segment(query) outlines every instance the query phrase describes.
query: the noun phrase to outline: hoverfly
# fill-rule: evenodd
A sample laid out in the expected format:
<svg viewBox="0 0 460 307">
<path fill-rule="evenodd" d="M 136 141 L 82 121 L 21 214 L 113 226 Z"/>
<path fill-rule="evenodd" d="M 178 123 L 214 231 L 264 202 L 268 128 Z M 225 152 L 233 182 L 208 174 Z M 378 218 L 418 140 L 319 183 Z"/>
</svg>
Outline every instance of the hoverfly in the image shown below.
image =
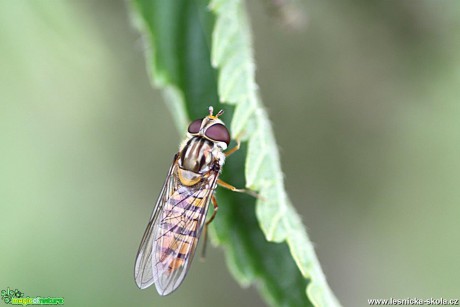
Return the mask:
<svg viewBox="0 0 460 307">
<path fill-rule="evenodd" d="M 168 295 L 179 287 L 188 271 L 196 249 L 202 231 L 214 218 L 218 208 L 216 200 L 213 194 L 218 184 L 234 191 L 252 193 L 243 189 L 238 189 L 220 180 L 219 176 L 226 157 L 239 149 L 239 145 L 224 153 L 230 142 L 230 135 L 225 125 L 219 118 L 223 113 L 222 109 L 214 116 L 212 107 L 209 107 L 209 115 L 202 119 L 197 119 L 189 125 L 186 140 L 181 144 L 179 152 L 175 156 L 140 244 L 135 263 L 135 280 L 139 288 L 144 289 L 154 284 L 160 295 Z M 205 222 L 210 201 L 214 207 L 214 211 L 209 220 Z"/>
</svg>

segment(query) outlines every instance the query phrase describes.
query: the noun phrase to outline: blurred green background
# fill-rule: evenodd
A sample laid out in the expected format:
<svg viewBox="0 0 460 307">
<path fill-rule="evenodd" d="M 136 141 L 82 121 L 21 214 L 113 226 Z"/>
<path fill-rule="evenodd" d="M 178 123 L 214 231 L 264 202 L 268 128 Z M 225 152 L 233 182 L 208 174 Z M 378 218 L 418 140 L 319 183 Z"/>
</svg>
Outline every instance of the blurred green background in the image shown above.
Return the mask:
<svg viewBox="0 0 460 307">
<path fill-rule="evenodd" d="M 355 1 L 301 2 L 308 22 L 305 29 L 294 31 L 282 26 L 265 1 L 251 1 L 249 7 L 254 33 L 258 81 L 280 145 L 287 189 L 293 202 L 302 215 L 332 289 L 344 306 L 367 306 L 367 298 L 459 298 L 460 272 L 460 161 L 460 3 L 456 1 Z M 195 261 L 186 280 L 177 293 L 165 298 L 159 297 L 154 289 L 139 291 L 133 280 L 133 264 L 138 245 L 169 165 L 183 135 L 177 132 L 160 94 L 148 82 L 140 35 L 132 28 L 124 1 L 26 1 L 0 0 L 0 243 L 0 289 L 17 288 L 30 296 L 63 296 L 68 306 L 152 306 L 156 305 L 201 306 L 263 306 L 255 289 L 240 289 L 226 268 L 222 251 L 218 248 L 208 247 L 206 262 Z"/>
</svg>

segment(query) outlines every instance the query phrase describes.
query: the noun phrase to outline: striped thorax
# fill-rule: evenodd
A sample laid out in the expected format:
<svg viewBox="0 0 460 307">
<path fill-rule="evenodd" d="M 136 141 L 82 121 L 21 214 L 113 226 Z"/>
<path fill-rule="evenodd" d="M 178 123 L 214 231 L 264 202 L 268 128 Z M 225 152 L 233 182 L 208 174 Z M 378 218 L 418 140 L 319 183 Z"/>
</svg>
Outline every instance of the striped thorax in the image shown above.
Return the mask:
<svg viewBox="0 0 460 307">
<path fill-rule="evenodd" d="M 215 116 L 212 115 L 212 107 L 208 116 L 202 119 L 198 119 L 194 121 L 189 125 L 186 139 L 181 146 L 179 156 L 180 154 L 179 164 L 180 168 L 178 176 L 183 184 L 189 186 L 195 184 L 197 179 L 195 175 L 188 173 L 191 172 L 197 174 L 204 174 L 209 171 L 212 167 L 222 167 L 225 161 L 225 156 L 223 152 L 227 147 L 230 141 L 230 135 L 225 125 L 218 117 L 222 111 Z"/>
</svg>

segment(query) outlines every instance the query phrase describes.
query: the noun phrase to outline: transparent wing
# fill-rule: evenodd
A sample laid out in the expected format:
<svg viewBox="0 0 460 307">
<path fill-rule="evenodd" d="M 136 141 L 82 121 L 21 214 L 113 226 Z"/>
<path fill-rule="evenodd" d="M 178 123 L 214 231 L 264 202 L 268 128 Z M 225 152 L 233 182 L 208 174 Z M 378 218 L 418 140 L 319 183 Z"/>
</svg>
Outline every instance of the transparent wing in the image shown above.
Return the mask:
<svg viewBox="0 0 460 307">
<path fill-rule="evenodd" d="M 176 155 L 168 172 L 166 179 L 148 223 L 140 244 L 137 254 L 135 264 L 135 280 L 137 285 L 140 289 L 144 289 L 152 285 L 155 281 L 155 276 L 153 275 L 152 264 L 153 239 L 152 235 L 154 227 L 154 222 L 158 219 L 159 213 L 163 210 L 164 206 L 174 190 L 177 183 L 172 175 L 177 164 L 176 165 L 177 155 Z"/>
<path fill-rule="evenodd" d="M 155 284 L 158 292 L 162 295 L 167 295 L 177 289 L 184 279 L 188 271 L 196 250 L 197 245 L 204 225 L 209 202 L 213 192 L 212 186 L 217 176 L 214 175 L 204 181 L 200 186 L 193 188 L 180 186 L 177 191 L 173 194 L 166 205 L 161 218 L 156 221 L 154 251 L 154 264 L 153 269 L 154 275 L 159 275 Z"/>
<path fill-rule="evenodd" d="M 166 295 L 176 290 L 185 278 L 194 255 L 205 220 L 209 202 L 216 185 L 218 172 L 210 171 L 202 182 L 192 187 L 182 186 L 174 175 L 177 164 L 173 163 L 166 180 L 141 242 L 136 261 L 135 270 L 135 280 L 140 289 L 144 289 L 155 283 L 159 294 Z"/>
</svg>

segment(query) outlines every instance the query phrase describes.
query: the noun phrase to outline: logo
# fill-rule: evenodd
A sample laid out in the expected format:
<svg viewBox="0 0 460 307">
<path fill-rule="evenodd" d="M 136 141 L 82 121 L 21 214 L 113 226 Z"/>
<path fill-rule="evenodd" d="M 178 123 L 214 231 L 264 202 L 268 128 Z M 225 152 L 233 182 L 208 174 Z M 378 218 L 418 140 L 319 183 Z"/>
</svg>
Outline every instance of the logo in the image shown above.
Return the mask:
<svg viewBox="0 0 460 307">
<path fill-rule="evenodd" d="M 8 286 L 7 290 L 1 290 L 1 298 L 6 304 L 19 305 L 25 306 L 28 305 L 64 305 L 64 298 L 60 297 L 39 297 L 41 296 L 33 297 L 24 297 L 24 293 L 18 290 L 19 289 L 11 290 Z"/>
</svg>

